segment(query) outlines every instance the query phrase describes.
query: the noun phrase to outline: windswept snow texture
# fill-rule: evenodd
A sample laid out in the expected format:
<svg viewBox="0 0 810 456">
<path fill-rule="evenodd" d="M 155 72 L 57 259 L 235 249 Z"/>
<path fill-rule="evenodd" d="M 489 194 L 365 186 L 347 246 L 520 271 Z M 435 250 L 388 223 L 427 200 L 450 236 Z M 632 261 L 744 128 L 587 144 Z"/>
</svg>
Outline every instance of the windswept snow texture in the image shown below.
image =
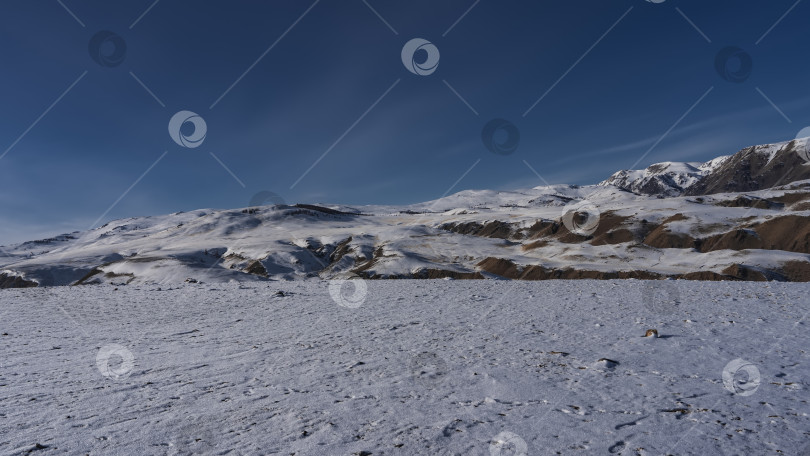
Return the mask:
<svg viewBox="0 0 810 456">
<path fill-rule="evenodd" d="M 112 454 L 441 455 L 585 454 L 654 455 L 798 455 L 810 444 L 808 300 L 807 284 L 659 281 L 398 281 L 361 281 L 368 289 L 351 307 L 338 306 L 330 296 L 330 281 L 224 284 L 190 284 L 171 289 L 134 285 L 116 290 L 111 285 L 0 290 L 0 405 L 0 455 Z M 642 338 L 648 329 L 657 329 L 660 338 Z"/>
</svg>

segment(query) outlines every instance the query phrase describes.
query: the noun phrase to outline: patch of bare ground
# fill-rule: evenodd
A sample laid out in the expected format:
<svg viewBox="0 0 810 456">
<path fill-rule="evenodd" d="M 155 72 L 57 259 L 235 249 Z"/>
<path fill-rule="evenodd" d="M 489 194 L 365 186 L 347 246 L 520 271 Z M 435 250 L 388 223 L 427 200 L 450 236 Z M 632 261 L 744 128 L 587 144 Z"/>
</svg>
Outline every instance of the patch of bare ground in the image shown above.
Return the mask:
<svg viewBox="0 0 810 456">
<path fill-rule="evenodd" d="M 531 240 L 551 237 L 557 234 L 562 226 L 559 221 L 547 220 L 539 220 L 527 229 L 523 230 L 523 236 L 527 239 Z"/>
<path fill-rule="evenodd" d="M 456 271 L 434 268 L 424 268 L 409 274 L 384 274 L 371 273 L 365 270 L 357 271 L 356 274 L 364 279 L 373 280 L 389 280 L 412 279 L 444 279 L 469 280 L 482 280 L 487 278 L 478 271 L 468 272 Z"/>
<path fill-rule="evenodd" d="M 333 264 L 341 260 L 344 256 L 350 252 L 350 244 L 353 238 L 351 236 L 346 239 L 342 241 L 336 246 L 335 250 L 329 257 L 330 264 Z"/>
<path fill-rule="evenodd" d="M 489 257 L 476 264 L 481 270 L 504 278 L 522 280 L 547 280 L 562 279 L 566 280 L 585 279 L 598 279 L 602 280 L 617 279 L 662 279 L 663 275 L 646 271 L 635 270 L 627 271 L 603 271 L 583 270 L 570 268 L 556 269 L 535 265 L 519 266 L 512 261 L 506 259 Z"/>
<path fill-rule="evenodd" d="M 632 218 L 631 216 L 622 216 L 618 215 L 613 211 L 608 211 L 600 215 L 599 224 L 596 231 L 594 232 L 591 244 L 596 246 L 600 245 L 617 244 L 634 241 L 637 238 L 636 233 L 627 227 L 628 223 Z"/>
<path fill-rule="evenodd" d="M 778 197 L 771 198 L 773 201 L 789 205 L 799 202 L 806 202 L 810 200 L 810 193 L 806 192 L 787 192 L 782 195 Z"/>
<path fill-rule="evenodd" d="M 0 276 L 0 289 L 11 288 L 26 288 L 37 287 L 38 283 L 34 281 L 30 281 L 26 280 L 19 276 L 3 273 Z"/>
<path fill-rule="evenodd" d="M 550 280 L 561 279 L 566 280 L 595 279 L 599 280 L 622 279 L 656 280 L 669 278 L 674 279 L 708 281 L 782 281 L 805 282 L 810 281 L 810 262 L 794 261 L 786 263 L 778 270 L 770 270 L 758 267 L 739 264 L 734 264 L 727 267 L 720 272 L 710 271 L 695 271 L 681 274 L 669 275 L 641 270 L 617 271 L 599 271 L 583 269 L 565 268 L 560 269 L 548 268 L 538 265 L 519 265 L 508 259 L 490 257 L 480 261 L 477 265 L 482 271 L 508 279 L 519 280 Z"/>
<path fill-rule="evenodd" d="M 744 281 L 765 281 L 778 279 L 773 272 L 738 264 L 734 264 L 723 269 L 722 274 Z"/>
<path fill-rule="evenodd" d="M 496 220 L 491 222 L 481 223 L 475 222 L 453 223 L 448 223 L 441 225 L 441 229 L 459 234 L 501 239 L 513 239 L 517 230 L 516 225 L 506 222 Z"/>
<path fill-rule="evenodd" d="M 84 276 L 72 285 L 93 285 L 102 283 L 101 277 L 109 279 L 122 278 L 126 277 L 128 279 L 126 282 L 127 284 L 136 278 L 133 273 L 121 273 L 105 272 L 99 268 L 113 263 L 108 263 L 106 264 L 92 269 Z"/>
<path fill-rule="evenodd" d="M 700 241 L 698 247 L 701 252 L 705 252 L 728 249 L 732 250 L 753 249 L 780 250 L 801 253 L 810 253 L 810 216 L 788 215 L 769 220 L 725 233 L 709 237 Z"/>
<path fill-rule="evenodd" d="M 749 229 L 741 228 L 725 233 L 716 235 L 697 241 L 695 245 L 698 250 L 702 253 L 719 250 L 732 250 L 759 249 L 763 248 L 763 244 L 756 231 Z"/>
<path fill-rule="evenodd" d="M 613 210 L 601 214 L 598 227 L 592 235 L 584 236 L 571 232 L 564 227 L 560 220 L 539 220 L 529 227 L 522 227 L 516 223 L 511 223 L 497 220 L 484 223 L 473 222 L 455 223 L 448 223 L 441 225 L 441 229 L 459 234 L 518 241 L 527 240 L 533 241 L 555 239 L 564 243 L 578 243 L 589 242 L 594 245 L 616 244 L 633 241 L 640 237 L 638 233 L 628 227 L 631 216 L 619 216 Z M 544 244 L 533 242 L 523 246 L 524 250 L 530 250 L 542 247 Z"/>
<path fill-rule="evenodd" d="M 418 279 L 441 279 L 450 278 L 460 280 L 482 279 L 486 278 L 479 272 L 464 272 L 436 269 L 423 269 L 415 272 L 411 278 Z"/>
<path fill-rule="evenodd" d="M 803 201 L 805 202 L 800 202 L 790 206 L 790 210 L 793 211 L 799 212 L 800 211 L 806 211 L 810 210 L 810 201 Z"/>
<path fill-rule="evenodd" d="M 704 271 L 692 272 L 680 275 L 679 278 L 687 280 L 705 280 L 712 281 L 737 280 L 751 282 L 765 282 L 773 280 L 782 282 L 786 281 L 791 282 L 805 282 L 810 281 L 810 268 L 807 269 L 808 274 L 804 279 L 799 272 L 795 274 L 791 277 L 784 273 L 784 268 L 779 270 L 771 270 L 754 266 L 750 266 L 742 264 L 732 264 L 724 269 L 719 273 L 711 271 Z M 810 266 L 810 262 L 805 264 Z M 800 268 L 796 268 L 798 272 Z"/>
<path fill-rule="evenodd" d="M 516 224 L 498 221 L 481 224 L 473 222 L 458 224 L 445 224 L 443 228 L 456 233 L 509 240 L 528 240 L 521 247 L 524 252 L 546 247 L 553 240 L 566 244 L 589 243 L 594 246 L 638 242 L 654 248 L 696 249 L 703 253 L 718 250 L 737 250 L 756 249 L 781 250 L 802 253 L 810 253 L 810 217 L 791 215 L 776 217 L 761 223 L 749 223 L 732 230 L 697 238 L 690 234 L 672 232 L 667 224 L 690 219 L 685 214 L 678 213 L 664 220 L 659 224 L 648 223 L 643 220 L 637 224 L 631 216 L 619 216 L 614 212 L 606 212 L 601 216 L 598 228 L 592 236 L 583 236 L 569 231 L 557 220 L 539 220 L 527 228 L 518 228 Z M 696 233 L 715 233 L 729 227 L 721 224 L 696 225 Z M 751 221 L 757 218 L 751 217 L 741 221 Z"/>
<path fill-rule="evenodd" d="M 599 224 L 593 234 L 588 236 L 584 236 L 570 231 L 564 226 L 553 235 L 557 240 L 563 243 L 575 244 L 589 242 L 593 245 L 617 244 L 634 240 L 636 236 L 633 231 L 622 225 L 633 217 L 627 216 L 616 215 L 615 211 L 608 211 L 601 214 L 599 218 Z M 583 214 L 583 218 L 587 218 L 587 214 Z M 579 214 L 574 215 L 575 219 Z"/>
<path fill-rule="evenodd" d="M 706 224 L 696 223 L 692 228 L 692 232 L 701 235 L 708 235 L 722 232 L 732 227 L 733 226 L 729 224 L 715 223 Z"/>
<path fill-rule="evenodd" d="M 529 251 L 544 247 L 548 245 L 549 245 L 549 241 L 545 240 L 539 240 L 537 241 L 531 242 L 527 244 L 523 244 L 521 247 L 522 251 L 526 252 Z"/>
<path fill-rule="evenodd" d="M 539 242 L 550 238 L 555 239 L 560 242 L 569 244 L 589 242 L 594 245 L 618 244 L 633 241 L 643 237 L 645 230 L 644 223 L 640 229 L 631 229 L 630 222 L 633 218 L 629 216 L 621 216 L 612 211 L 608 211 L 600 215 L 599 224 L 595 232 L 589 236 L 585 236 L 569 231 L 559 220 L 540 220 L 527 229 L 522 230 L 523 237 L 534 242 L 524 245 L 524 250 L 531 250 L 545 246 Z"/>
<path fill-rule="evenodd" d="M 695 239 L 686 234 L 680 233 L 672 233 L 667 226 L 669 223 L 689 219 L 680 212 L 666 219 L 659 225 L 650 231 L 650 233 L 644 238 L 643 243 L 649 246 L 657 248 L 693 248 L 695 244 Z"/>
<path fill-rule="evenodd" d="M 372 267 L 378 262 L 380 258 L 385 258 L 384 251 L 382 244 L 375 249 L 373 253 L 372 258 L 364 261 L 361 259 L 361 263 L 357 266 L 351 270 L 352 273 L 365 276 L 369 278 L 380 278 L 375 276 L 369 275 L 366 271 Z M 394 255 L 389 255 L 390 258 Z"/>
<path fill-rule="evenodd" d="M 810 262 L 797 260 L 793 261 L 789 261 L 783 264 L 780 271 L 787 280 L 793 282 L 810 282 Z"/>
<path fill-rule="evenodd" d="M 715 203 L 716 206 L 742 208 L 740 207 L 749 208 L 775 210 L 780 210 L 784 208 L 785 204 L 784 202 L 776 201 L 745 195 L 741 195 L 732 200 L 723 200 Z"/>
<path fill-rule="evenodd" d="M 74 283 L 74 285 L 83 285 L 93 283 L 95 282 L 92 279 L 97 275 L 103 273 L 103 271 L 97 267 L 92 269 L 84 276 Z"/>
<path fill-rule="evenodd" d="M 252 260 L 243 271 L 247 273 L 267 278 L 269 275 L 266 269 L 262 263 L 258 260 Z"/>
<path fill-rule="evenodd" d="M 775 157 L 757 152 L 757 146 L 744 149 L 733 156 L 713 172 L 688 188 L 685 196 L 704 195 L 732 192 L 749 192 L 776 186 L 783 182 L 794 182 L 810 178 L 810 167 L 804 166 L 805 162 L 799 154 L 794 152 L 799 145 L 798 141 L 792 141 L 779 150 Z"/>
<path fill-rule="evenodd" d="M 710 281 L 719 281 L 738 280 L 733 277 L 725 275 L 711 271 L 696 271 L 683 274 L 677 276 L 678 279 L 687 280 Z"/>
</svg>

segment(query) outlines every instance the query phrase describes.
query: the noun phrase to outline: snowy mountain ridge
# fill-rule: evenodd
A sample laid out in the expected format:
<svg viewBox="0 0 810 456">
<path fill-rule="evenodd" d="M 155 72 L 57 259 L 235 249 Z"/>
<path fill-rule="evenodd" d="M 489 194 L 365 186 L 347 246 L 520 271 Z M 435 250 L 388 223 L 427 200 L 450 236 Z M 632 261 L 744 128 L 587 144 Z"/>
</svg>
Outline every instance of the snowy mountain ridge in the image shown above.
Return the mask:
<svg viewBox="0 0 810 456">
<path fill-rule="evenodd" d="M 704 163 L 660 163 L 638 171 L 621 171 L 600 184 L 587 186 L 558 185 L 511 191 L 467 190 L 433 201 L 405 206 L 276 205 L 227 210 L 204 209 L 161 216 L 138 217 L 113 221 L 95 229 L 0 248 L 0 287 L 99 284 L 210 282 L 323 279 L 357 276 L 365 278 L 548 279 L 609 278 L 810 281 L 810 167 L 802 159 L 807 140 L 748 148 Z"/>
<path fill-rule="evenodd" d="M 711 166 L 707 166 L 707 163 L 692 163 L 664 162 L 654 164 L 643 170 L 624 170 L 617 172 L 598 185 L 610 185 L 640 194 L 671 196 L 679 196 L 689 187 L 711 172 Z"/>
<path fill-rule="evenodd" d="M 684 195 L 701 195 L 715 193 L 722 191 L 746 191 L 767 188 L 775 183 L 774 176 L 782 176 L 786 167 L 793 167 L 795 171 L 786 182 L 810 178 L 810 168 L 802 155 L 808 148 L 808 137 L 786 142 L 749 147 L 729 156 L 721 156 L 703 163 L 695 162 L 666 162 L 654 164 L 643 170 L 621 170 L 598 184 L 604 186 L 613 186 L 639 194 L 669 197 Z M 738 186 L 757 182 L 758 178 L 764 181 L 758 188 L 743 188 Z"/>
</svg>

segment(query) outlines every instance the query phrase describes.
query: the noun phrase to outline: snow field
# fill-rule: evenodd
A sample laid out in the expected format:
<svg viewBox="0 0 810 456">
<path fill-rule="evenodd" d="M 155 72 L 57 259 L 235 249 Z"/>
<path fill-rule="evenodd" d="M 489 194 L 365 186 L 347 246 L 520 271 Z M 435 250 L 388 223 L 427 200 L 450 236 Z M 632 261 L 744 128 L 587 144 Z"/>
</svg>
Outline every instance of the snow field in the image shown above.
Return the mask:
<svg viewBox="0 0 810 456">
<path fill-rule="evenodd" d="M 96 286 L 0 290 L 0 454 L 106 454 L 463 455 L 606 454 L 637 455 L 684 454 L 801 454 L 810 444 L 808 341 L 808 284 L 662 281 L 355 281 L 192 284 L 162 289 L 156 286 Z M 642 337 L 648 329 L 656 329 L 660 337 Z"/>
</svg>

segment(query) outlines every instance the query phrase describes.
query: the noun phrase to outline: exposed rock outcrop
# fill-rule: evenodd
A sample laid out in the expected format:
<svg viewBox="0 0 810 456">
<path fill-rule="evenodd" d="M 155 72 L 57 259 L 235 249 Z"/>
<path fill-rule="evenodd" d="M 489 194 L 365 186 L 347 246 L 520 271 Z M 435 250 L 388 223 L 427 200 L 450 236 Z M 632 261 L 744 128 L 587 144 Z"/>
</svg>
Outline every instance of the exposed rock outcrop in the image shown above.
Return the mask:
<svg viewBox="0 0 810 456">
<path fill-rule="evenodd" d="M 35 281 L 24 280 L 21 276 L 5 273 L 0 273 L 0 289 L 5 288 L 26 288 L 37 287 L 38 283 Z"/>
</svg>

